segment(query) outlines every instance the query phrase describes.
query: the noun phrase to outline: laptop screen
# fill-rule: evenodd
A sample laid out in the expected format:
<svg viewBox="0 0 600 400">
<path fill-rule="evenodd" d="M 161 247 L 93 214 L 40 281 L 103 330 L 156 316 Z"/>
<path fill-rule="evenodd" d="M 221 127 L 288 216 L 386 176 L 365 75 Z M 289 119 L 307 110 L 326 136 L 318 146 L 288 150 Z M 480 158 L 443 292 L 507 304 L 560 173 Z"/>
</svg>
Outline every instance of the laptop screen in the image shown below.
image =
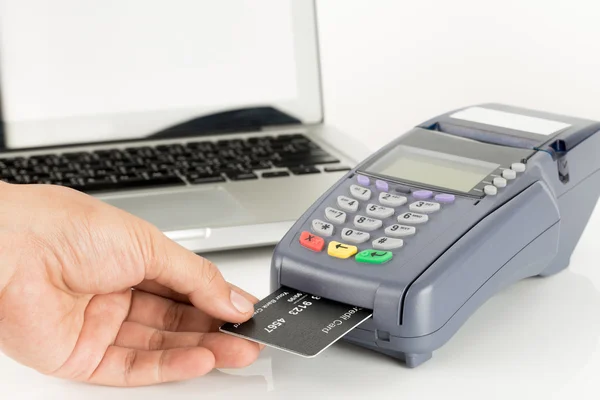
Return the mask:
<svg viewBox="0 0 600 400">
<path fill-rule="evenodd" d="M 162 0 L 158 1 L 138 0 L 0 0 L 0 90 L 4 148 L 13 149 L 158 137 L 171 137 L 212 130 L 240 119 L 248 126 L 255 124 L 315 123 L 322 120 L 314 7 L 313 2 L 304 0 Z"/>
</svg>

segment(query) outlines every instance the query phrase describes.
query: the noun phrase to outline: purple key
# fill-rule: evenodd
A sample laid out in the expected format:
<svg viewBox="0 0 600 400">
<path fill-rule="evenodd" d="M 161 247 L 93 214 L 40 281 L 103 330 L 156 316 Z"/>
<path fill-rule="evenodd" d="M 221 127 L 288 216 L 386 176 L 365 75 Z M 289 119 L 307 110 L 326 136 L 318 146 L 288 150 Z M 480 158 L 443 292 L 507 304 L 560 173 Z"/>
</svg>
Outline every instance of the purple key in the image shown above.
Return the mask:
<svg viewBox="0 0 600 400">
<path fill-rule="evenodd" d="M 387 182 L 380 180 L 376 180 L 375 184 L 377 189 L 380 191 L 386 192 L 389 190 L 389 186 Z"/>
<path fill-rule="evenodd" d="M 368 186 L 370 185 L 370 181 L 368 177 L 360 175 L 357 175 L 357 180 L 360 185 L 364 186 Z"/>
<path fill-rule="evenodd" d="M 419 191 L 414 191 L 412 194 L 414 198 L 421 200 L 423 200 L 428 199 L 432 197 L 433 193 L 432 191 L 424 190 L 417 190 Z"/>
<path fill-rule="evenodd" d="M 435 196 L 435 200 L 441 203 L 453 203 L 455 200 L 455 196 L 451 194 L 439 194 Z"/>
</svg>

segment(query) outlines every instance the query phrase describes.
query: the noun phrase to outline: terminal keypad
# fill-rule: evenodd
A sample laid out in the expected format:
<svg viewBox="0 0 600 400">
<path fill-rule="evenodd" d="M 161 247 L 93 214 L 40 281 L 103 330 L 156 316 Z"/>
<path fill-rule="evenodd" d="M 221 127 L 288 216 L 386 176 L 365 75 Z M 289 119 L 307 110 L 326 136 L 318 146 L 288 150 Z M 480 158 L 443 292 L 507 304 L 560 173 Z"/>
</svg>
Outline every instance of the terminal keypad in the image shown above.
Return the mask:
<svg viewBox="0 0 600 400">
<path fill-rule="evenodd" d="M 310 232 L 302 232 L 303 238 L 312 238 L 311 247 L 304 243 L 304 247 L 317 251 L 313 244 L 315 240 L 311 235 L 329 242 L 320 246 L 330 257 L 353 260 L 358 263 L 374 265 L 384 264 L 392 259 L 395 253 L 410 245 L 412 237 L 419 234 L 419 230 L 428 225 L 445 207 L 451 207 L 455 200 L 455 195 L 418 189 L 398 191 L 390 183 L 357 175 L 356 179 L 347 187 L 346 192 L 335 197 L 316 213 L 310 223 Z"/>
</svg>

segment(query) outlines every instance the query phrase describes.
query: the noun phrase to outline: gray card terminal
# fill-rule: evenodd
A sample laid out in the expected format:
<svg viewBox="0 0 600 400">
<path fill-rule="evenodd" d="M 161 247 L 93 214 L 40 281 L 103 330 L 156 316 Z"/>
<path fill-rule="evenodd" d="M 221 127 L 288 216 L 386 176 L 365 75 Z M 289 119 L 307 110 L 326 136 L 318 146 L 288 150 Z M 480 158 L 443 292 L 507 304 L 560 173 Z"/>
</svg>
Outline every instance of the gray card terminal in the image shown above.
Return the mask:
<svg viewBox="0 0 600 400">
<path fill-rule="evenodd" d="M 566 267 L 600 195 L 600 122 L 497 104 L 484 104 L 449 112 L 422 123 L 382 148 L 351 170 L 316 201 L 297 221 L 276 247 L 272 260 L 271 275 L 272 291 L 286 288 L 370 311 L 372 316 L 346 334 L 343 340 L 395 357 L 414 367 L 431 358 L 433 351 L 445 344 L 480 306 L 501 289 L 527 277 L 553 275 Z"/>
</svg>

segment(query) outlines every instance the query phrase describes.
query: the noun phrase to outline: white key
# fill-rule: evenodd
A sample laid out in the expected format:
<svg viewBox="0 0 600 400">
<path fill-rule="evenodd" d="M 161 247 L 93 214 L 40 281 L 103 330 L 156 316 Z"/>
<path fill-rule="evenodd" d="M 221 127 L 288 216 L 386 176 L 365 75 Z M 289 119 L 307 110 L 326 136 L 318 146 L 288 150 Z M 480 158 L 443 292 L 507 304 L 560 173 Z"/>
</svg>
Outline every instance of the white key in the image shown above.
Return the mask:
<svg viewBox="0 0 600 400">
<path fill-rule="evenodd" d="M 330 223 L 325 222 L 321 220 L 316 219 L 312 221 L 312 228 L 314 232 L 323 236 L 332 236 L 334 232 L 334 228 L 332 224 Z"/>
<path fill-rule="evenodd" d="M 342 224 L 346 222 L 346 213 L 342 211 L 335 209 L 331 207 L 327 207 L 325 211 L 325 213 L 326 219 L 334 223 L 338 224 Z"/>
<path fill-rule="evenodd" d="M 526 168 L 526 165 L 522 163 L 514 163 L 511 165 L 511 169 L 519 173 L 525 172 Z"/>
<path fill-rule="evenodd" d="M 348 228 L 343 228 L 341 236 L 344 241 L 353 243 L 358 244 L 363 243 L 369 240 L 370 234 L 366 232 L 356 230 Z"/>
<path fill-rule="evenodd" d="M 378 229 L 382 226 L 383 222 L 381 220 L 367 217 L 358 215 L 354 217 L 354 225 L 358 228 L 368 231 L 372 231 Z"/>
<path fill-rule="evenodd" d="M 382 192 L 379 196 L 379 202 L 383 205 L 393 207 L 398 207 L 404 205 L 407 201 L 407 197 L 403 196 L 392 194 L 386 192 Z"/>
<path fill-rule="evenodd" d="M 356 212 L 358 209 L 359 201 L 345 196 L 338 196 L 337 201 L 338 206 L 342 209 L 346 211 L 352 212 Z"/>
<path fill-rule="evenodd" d="M 491 185 L 486 185 L 484 188 L 484 193 L 487 195 L 491 196 L 495 196 L 497 193 L 498 192 L 496 187 Z"/>
<path fill-rule="evenodd" d="M 398 216 L 397 220 L 400 222 L 410 224 L 420 224 L 424 223 L 428 221 L 428 215 L 424 214 L 420 214 L 413 212 L 407 212 Z"/>
<path fill-rule="evenodd" d="M 403 247 L 404 241 L 401 239 L 385 237 L 380 238 L 376 239 L 372 242 L 372 247 L 375 249 L 386 250 L 390 250 L 399 248 Z"/>
<path fill-rule="evenodd" d="M 370 199 L 371 195 L 371 190 L 358 185 L 351 185 L 350 190 L 350 194 L 357 199 L 366 201 Z"/>
<path fill-rule="evenodd" d="M 499 177 L 495 177 L 493 180 L 493 185 L 499 188 L 503 188 L 507 186 L 507 181 L 505 178 Z"/>
<path fill-rule="evenodd" d="M 439 203 L 424 201 L 419 201 L 412 203 L 409 207 L 410 210 L 415 212 L 426 213 L 431 213 L 439 211 L 440 207 Z"/>
<path fill-rule="evenodd" d="M 416 232 L 416 228 L 413 226 L 402 225 L 398 224 L 394 224 L 386 228 L 384 232 L 387 236 L 398 237 L 402 237 L 414 235 Z"/>
<path fill-rule="evenodd" d="M 516 171 L 509 169 L 504 169 L 502 172 L 502 177 L 508 180 L 512 180 L 516 178 Z"/>
<path fill-rule="evenodd" d="M 366 210 L 367 215 L 375 217 L 384 219 L 390 217 L 394 214 L 394 209 L 392 208 L 382 206 L 374 204 L 368 204 Z"/>
</svg>

